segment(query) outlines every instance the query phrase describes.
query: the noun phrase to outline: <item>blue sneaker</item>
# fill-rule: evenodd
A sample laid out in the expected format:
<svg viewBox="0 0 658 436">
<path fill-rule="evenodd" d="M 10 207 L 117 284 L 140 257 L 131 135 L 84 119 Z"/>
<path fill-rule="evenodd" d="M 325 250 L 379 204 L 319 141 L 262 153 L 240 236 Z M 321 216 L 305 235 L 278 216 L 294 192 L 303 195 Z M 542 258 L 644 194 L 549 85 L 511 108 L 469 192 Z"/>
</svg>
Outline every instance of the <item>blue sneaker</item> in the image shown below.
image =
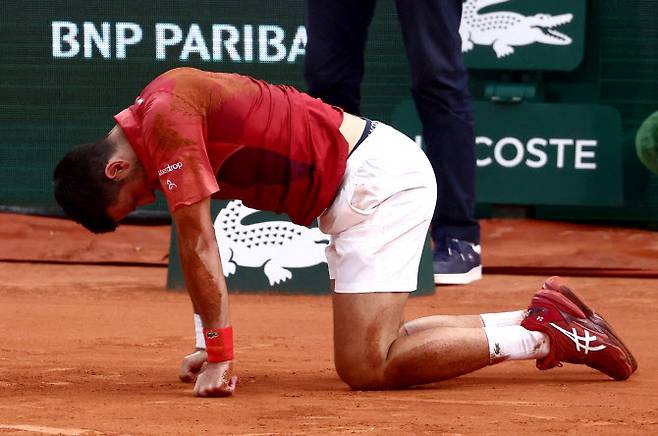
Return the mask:
<svg viewBox="0 0 658 436">
<path fill-rule="evenodd" d="M 445 246 L 437 246 L 433 256 L 433 264 L 434 280 L 435 284 L 467 284 L 482 278 L 482 274 L 481 259 L 480 254 L 481 252 L 480 245 L 457 239 L 448 239 Z"/>
</svg>

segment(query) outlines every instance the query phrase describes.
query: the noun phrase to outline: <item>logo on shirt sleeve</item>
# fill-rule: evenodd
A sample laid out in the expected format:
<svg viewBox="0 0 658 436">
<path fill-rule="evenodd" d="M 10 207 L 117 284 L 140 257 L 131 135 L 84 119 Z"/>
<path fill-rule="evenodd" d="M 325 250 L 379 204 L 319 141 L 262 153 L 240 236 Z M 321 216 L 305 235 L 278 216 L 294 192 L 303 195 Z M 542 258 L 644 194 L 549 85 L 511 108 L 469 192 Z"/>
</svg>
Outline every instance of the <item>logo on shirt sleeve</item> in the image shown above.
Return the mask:
<svg viewBox="0 0 658 436">
<path fill-rule="evenodd" d="M 182 168 L 184 164 L 180 161 L 173 164 L 169 164 L 165 167 L 159 170 L 158 171 L 158 176 L 162 176 L 171 172 Z"/>
<path fill-rule="evenodd" d="M 166 179 L 166 182 L 168 190 L 173 190 L 177 188 L 178 187 L 177 184 L 176 184 L 169 179 Z"/>
</svg>

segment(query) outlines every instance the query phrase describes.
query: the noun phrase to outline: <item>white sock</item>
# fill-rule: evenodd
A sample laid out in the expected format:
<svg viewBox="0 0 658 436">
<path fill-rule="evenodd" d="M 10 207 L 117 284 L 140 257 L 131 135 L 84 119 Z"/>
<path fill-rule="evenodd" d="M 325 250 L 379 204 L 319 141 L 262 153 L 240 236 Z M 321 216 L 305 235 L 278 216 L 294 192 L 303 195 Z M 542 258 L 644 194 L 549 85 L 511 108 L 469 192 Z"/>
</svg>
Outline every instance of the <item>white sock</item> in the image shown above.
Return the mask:
<svg viewBox="0 0 658 436">
<path fill-rule="evenodd" d="M 525 316 L 526 312 L 525 310 L 520 310 L 516 311 L 495 313 L 488 313 L 480 314 L 481 319 L 484 327 L 495 327 L 520 325 Z"/>
<path fill-rule="evenodd" d="M 490 364 L 494 364 L 506 360 L 514 360 L 537 359 L 545 357 L 548 353 L 550 348 L 550 344 L 548 336 L 541 332 L 531 331 L 519 326 L 502 326 L 498 327 L 484 327 L 489 346 Z"/>
</svg>

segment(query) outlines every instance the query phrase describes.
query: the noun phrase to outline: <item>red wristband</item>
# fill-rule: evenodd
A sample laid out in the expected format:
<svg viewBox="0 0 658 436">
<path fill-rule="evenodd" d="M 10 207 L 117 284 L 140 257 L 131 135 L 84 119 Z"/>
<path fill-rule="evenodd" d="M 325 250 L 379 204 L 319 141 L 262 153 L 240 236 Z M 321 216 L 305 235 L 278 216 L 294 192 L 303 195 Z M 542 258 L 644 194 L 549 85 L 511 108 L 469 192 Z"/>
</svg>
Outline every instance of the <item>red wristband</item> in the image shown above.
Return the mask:
<svg viewBox="0 0 658 436">
<path fill-rule="evenodd" d="M 206 347 L 207 357 L 207 361 L 211 363 L 222 362 L 234 359 L 233 347 L 233 341 L 232 326 L 222 328 L 204 328 L 203 330 Z"/>
</svg>

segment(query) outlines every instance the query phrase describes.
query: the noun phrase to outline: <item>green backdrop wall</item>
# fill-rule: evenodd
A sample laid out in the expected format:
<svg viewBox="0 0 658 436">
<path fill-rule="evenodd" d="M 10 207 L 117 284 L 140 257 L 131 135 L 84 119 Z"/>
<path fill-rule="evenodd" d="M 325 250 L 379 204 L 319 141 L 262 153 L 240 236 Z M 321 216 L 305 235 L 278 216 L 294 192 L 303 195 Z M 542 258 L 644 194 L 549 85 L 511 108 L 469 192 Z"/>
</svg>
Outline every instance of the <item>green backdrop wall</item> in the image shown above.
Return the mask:
<svg viewBox="0 0 658 436">
<path fill-rule="evenodd" d="M 303 54 L 288 59 L 299 26 L 303 26 L 303 2 L 299 0 L 258 1 L 250 0 L 181 2 L 168 0 L 154 2 L 66 0 L 24 2 L 13 0 L 4 0 L 0 5 L 0 159 L 4 170 L 0 174 L 0 205 L 33 208 L 53 212 L 57 211 L 51 192 L 51 173 L 59 157 L 75 144 L 91 141 L 105 134 L 112 126 L 111 116 L 130 104 L 141 89 L 155 76 L 168 69 L 183 65 L 218 71 L 229 71 L 251 75 L 276 83 L 285 83 L 303 89 Z M 375 37 L 368 50 L 368 78 L 364 85 L 364 111 L 375 118 L 384 119 L 398 100 L 408 95 L 406 63 L 393 9 L 383 1 L 372 28 Z M 192 37 L 185 57 L 184 50 L 192 25 L 197 25 L 211 59 L 203 61 L 200 39 Z M 158 44 L 155 37 L 158 26 L 165 37 L 173 42 L 176 28 L 182 33 L 181 42 L 170 45 Z M 213 26 L 223 26 L 224 32 L 214 45 L 223 60 L 213 60 Z M 231 58 L 225 45 L 232 34 L 240 39 L 235 47 L 238 55 Z M 94 32 L 110 41 L 106 53 L 102 53 L 94 42 Z M 135 37 L 136 26 L 142 31 L 140 43 L 124 44 Z M 244 42 L 250 35 L 253 41 L 249 46 L 252 53 L 249 61 Z M 117 34 L 123 37 L 125 54 L 117 48 Z M 164 203 L 160 200 L 150 210 L 165 210 Z M 260 56 L 260 44 L 265 44 L 268 56 Z M 158 58 L 157 48 L 165 47 L 163 60 Z M 77 51 L 70 45 L 72 40 L 80 46 Z M 285 54 L 284 60 L 277 60 L 282 49 Z M 107 23 L 107 34 L 103 34 L 103 23 Z M 136 25 L 128 29 L 120 23 Z M 265 31 L 265 38 L 258 38 Z"/>
<path fill-rule="evenodd" d="M 72 145 L 102 136 L 112 125 L 111 116 L 132 102 L 141 88 L 153 77 L 166 69 L 183 65 L 249 74 L 277 83 L 288 83 L 303 89 L 303 1 L 262 1 L 251 0 L 182 2 L 169 0 L 155 2 L 54 0 L 29 2 L 6 0 L 0 3 L 0 162 L 0 205 L 54 212 L 50 180 L 54 164 Z M 530 101 L 546 103 L 597 104 L 613 107 L 621 116 L 622 203 L 614 206 L 536 206 L 537 217 L 652 221 L 658 212 L 658 179 L 644 170 L 634 156 L 631 139 L 642 120 L 658 108 L 658 19 L 653 0 L 588 0 L 586 4 L 584 51 L 580 65 L 571 71 L 510 70 L 471 68 L 472 95 L 477 102 L 487 100 L 491 87 L 505 83 L 533 85 L 535 92 Z M 363 113 L 391 123 L 394 111 L 409 98 L 407 67 L 393 2 L 380 0 L 370 32 L 363 89 Z M 521 0 L 510 0 L 498 9 L 530 8 Z M 161 201 L 150 207 L 151 211 L 165 211 Z"/>
</svg>

